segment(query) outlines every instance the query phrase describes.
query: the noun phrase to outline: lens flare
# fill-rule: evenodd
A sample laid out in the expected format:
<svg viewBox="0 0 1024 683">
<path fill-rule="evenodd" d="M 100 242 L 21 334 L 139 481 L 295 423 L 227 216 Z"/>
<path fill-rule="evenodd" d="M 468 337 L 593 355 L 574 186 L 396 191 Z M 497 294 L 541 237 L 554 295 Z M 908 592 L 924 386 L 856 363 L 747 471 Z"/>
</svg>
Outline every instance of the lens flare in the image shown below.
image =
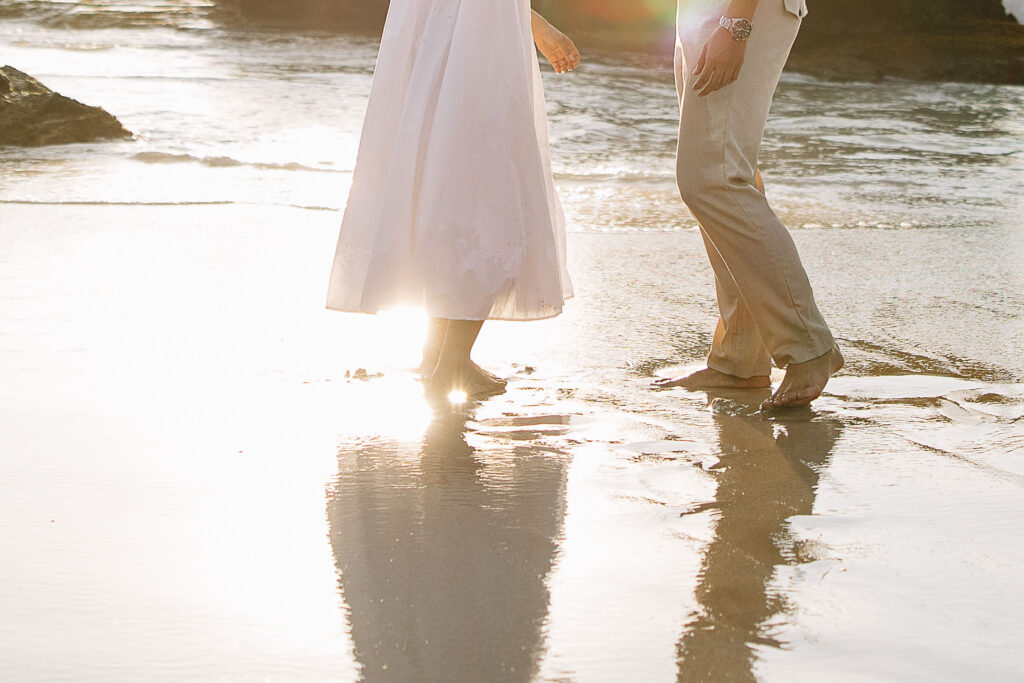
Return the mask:
<svg viewBox="0 0 1024 683">
<path fill-rule="evenodd" d="M 592 16 L 605 21 L 634 22 L 649 22 L 669 18 L 674 15 L 677 4 L 676 0 L 635 0 L 631 2 L 621 2 L 621 0 L 571 0 L 568 4 L 572 5 L 576 13 L 581 13 L 586 16 Z"/>
</svg>

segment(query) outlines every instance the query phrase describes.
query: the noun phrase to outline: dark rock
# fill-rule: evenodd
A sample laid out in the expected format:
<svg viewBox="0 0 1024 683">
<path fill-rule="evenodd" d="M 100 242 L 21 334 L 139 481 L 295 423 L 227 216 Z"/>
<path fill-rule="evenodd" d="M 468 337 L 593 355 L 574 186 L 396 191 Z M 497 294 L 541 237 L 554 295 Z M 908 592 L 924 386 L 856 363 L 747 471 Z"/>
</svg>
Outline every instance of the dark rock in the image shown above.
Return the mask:
<svg viewBox="0 0 1024 683">
<path fill-rule="evenodd" d="M 1024 27 L 1008 17 L 1000 0 L 809 0 L 810 10 L 790 60 L 790 70 L 830 80 L 873 80 L 895 78 L 921 80 L 1024 84 Z M 533 6 L 571 35 L 586 54 L 633 52 L 671 60 L 672 25 L 678 0 L 533 0 Z M 219 4 L 249 22 L 264 23 L 299 28 L 360 32 L 381 30 L 389 0 L 220 0 Z"/>
<path fill-rule="evenodd" d="M 872 30 L 866 27 L 846 31 L 844 36 L 826 27 L 818 27 L 809 22 L 794 48 L 788 66 L 790 70 L 828 80 L 851 80 L 874 81 L 889 77 L 923 81 L 971 82 L 1019 85 L 1024 83 L 1024 28 L 1015 22 L 996 20 L 966 20 L 956 27 L 922 26 L 894 35 L 883 30 Z"/>
<path fill-rule="evenodd" d="M 0 145 L 33 146 L 87 142 L 104 139 L 130 139 L 133 135 L 113 116 L 101 108 L 88 106 L 54 92 L 32 77 L 9 66 L 0 67 Z"/>
<path fill-rule="evenodd" d="M 863 0 L 850 2 L 835 0 L 809 0 L 810 13 L 805 20 L 788 66 L 789 70 L 829 80 L 852 80 L 871 81 L 892 77 L 912 80 L 1024 84 L 1024 27 L 1007 15 L 1000 0 Z M 642 3 L 611 3 L 592 0 L 535 0 L 534 6 L 571 35 L 586 54 L 626 51 L 661 55 L 666 61 L 671 59 L 672 25 L 676 0 L 647 0 Z"/>
<path fill-rule="evenodd" d="M 377 29 L 383 25 L 389 4 L 387 0 L 289 0 L 285 2 L 278 0 L 234 0 L 241 16 L 246 20 L 264 24 L 302 28 L 333 30 L 364 31 Z"/>
<path fill-rule="evenodd" d="M 848 35 L 851 30 L 870 29 L 884 29 L 895 37 L 904 31 L 913 31 L 925 27 L 949 28 L 959 26 L 966 20 L 998 20 L 1007 17 L 1001 0 L 859 0 L 852 2 L 841 0 L 809 0 L 810 15 L 806 21 L 826 30 L 837 29 Z M 628 30 L 643 26 L 651 28 L 663 27 L 671 23 L 677 4 L 677 0 L 645 0 L 641 2 L 610 2 L 606 0 L 534 0 L 533 6 L 548 17 L 579 26 L 599 26 Z M 301 0 L 305 2 L 337 3 L 345 0 Z"/>
</svg>

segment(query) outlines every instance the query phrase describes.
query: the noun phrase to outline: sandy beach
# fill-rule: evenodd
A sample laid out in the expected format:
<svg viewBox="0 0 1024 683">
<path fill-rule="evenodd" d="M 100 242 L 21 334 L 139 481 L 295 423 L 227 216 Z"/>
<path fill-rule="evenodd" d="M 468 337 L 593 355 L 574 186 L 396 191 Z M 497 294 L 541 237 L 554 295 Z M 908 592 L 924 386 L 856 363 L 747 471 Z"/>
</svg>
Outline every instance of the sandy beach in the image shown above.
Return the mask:
<svg viewBox="0 0 1024 683">
<path fill-rule="evenodd" d="M 229 207 L 2 207 L 4 231 L 2 432 L 4 436 L 2 631 L 6 680 L 275 680 L 418 679 L 665 680 L 919 680 L 1016 677 L 1024 665 L 1016 653 L 1024 546 L 1016 542 L 1024 468 L 1024 390 L 984 367 L 975 375 L 935 372 L 934 359 L 890 351 L 880 343 L 848 344 L 851 366 L 810 413 L 770 418 L 756 413 L 759 392 L 715 395 L 647 389 L 651 374 L 698 361 L 711 309 L 697 234 L 575 234 L 571 243 L 580 296 L 563 319 L 528 325 L 494 325 L 482 339 L 481 360 L 512 378 L 509 394 L 464 411 L 434 415 L 411 374 L 423 328 L 415 313 L 373 318 L 327 314 L 318 304 L 336 223 L 330 213 Z M 837 247 L 833 234 L 810 231 L 798 234 L 811 268 L 819 271 Z M 844 331 L 870 325 L 873 316 L 854 306 L 836 316 Z"/>
<path fill-rule="evenodd" d="M 432 410 L 413 374 L 426 321 L 416 310 L 366 317 L 324 311 L 324 292 L 375 48 L 367 39 L 289 33 L 242 37 L 202 27 L 189 31 L 67 30 L 4 23 L 14 62 L 55 89 L 117 112 L 137 140 L 0 153 L 0 681 L 428 680 L 657 681 L 909 681 L 1014 680 L 1022 677 L 1024 430 L 1024 235 L 1020 223 L 1024 90 L 1014 87 L 890 83 L 833 85 L 790 75 L 783 84 L 763 155 L 768 190 L 794 235 L 849 364 L 811 411 L 769 416 L 757 411 L 763 392 L 651 391 L 651 380 L 701 365 L 716 316 L 710 274 L 698 232 L 671 187 L 672 82 L 658 63 L 605 60 L 590 64 L 569 81 L 548 75 L 556 178 L 570 221 L 569 250 L 577 296 L 560 319 L 485 325 L 477 361 L 510 380 L 508 393 L 478 405 Z"/>
</svg>

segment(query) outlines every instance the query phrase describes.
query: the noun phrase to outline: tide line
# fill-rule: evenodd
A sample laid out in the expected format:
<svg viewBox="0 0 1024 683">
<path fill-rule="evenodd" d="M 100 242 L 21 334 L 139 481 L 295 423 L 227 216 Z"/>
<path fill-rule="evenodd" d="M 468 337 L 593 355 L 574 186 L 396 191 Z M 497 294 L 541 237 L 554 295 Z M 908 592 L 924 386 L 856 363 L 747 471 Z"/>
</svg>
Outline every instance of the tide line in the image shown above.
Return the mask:
<svg viewBox="0 0 1024 683">
<path fill-rule="evenodd" d="M 200 157 L 189 154 L 177 154 L 151 151 L 136 153 L 131 159 L 150 164 L 198 163 L 211 168 L 219 168 L 247 166 L 262 170 L 308 171 L 312 172 L 344 174 L 352 171 L 309 166 L 296 162 L 277 163 L 271 162 L 247 162 L 225 156 L 210 156 Z"/>
<path fill-rule="evenodd" d="M 177 207 L 200 206 L 242 206 L 265 207 L 269 206 L 310 211 L 330 212 L 341 211 L 340 207 L 334 207 L 280 203 L 256 202 L 245 202 L 225 200 L 198 201 L 136 202 L 126 201 L 122 202 L 112 201 L 87 201 L 83 200 L 51 201 L 8 199 L 0 199 L 0 205 L 58 206 L 126 206 L 149 207 Z"/>
</svg>

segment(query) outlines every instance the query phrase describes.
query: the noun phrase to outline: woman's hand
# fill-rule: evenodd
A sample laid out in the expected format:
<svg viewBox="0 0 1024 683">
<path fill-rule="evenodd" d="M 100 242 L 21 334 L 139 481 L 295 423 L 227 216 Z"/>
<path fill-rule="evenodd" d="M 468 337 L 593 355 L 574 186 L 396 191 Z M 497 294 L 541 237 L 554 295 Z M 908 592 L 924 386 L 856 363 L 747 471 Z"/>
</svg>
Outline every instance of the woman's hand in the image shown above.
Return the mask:
<svg viewBox="0 0 1024 683">
<path fill-rule="evenodd" d="M 704 47 L 693 74 L 697 79 L 692 86 L 699 96 L 704 97 L 729 85 L 738 78 L 745 59 L 746 41 L 736 41 L 726 29 L 718 28 L 712 35 Z"/>
<path fill-rule="evenodd" d="M 581 60 L 579 52 L 571 40 L 548 22 L 534 10 L 531 25 L 534 40 L 539 50 L 551 64 L 557 74 L 565 73 L 574 69 L 579 65 Z"/>
</svg>

